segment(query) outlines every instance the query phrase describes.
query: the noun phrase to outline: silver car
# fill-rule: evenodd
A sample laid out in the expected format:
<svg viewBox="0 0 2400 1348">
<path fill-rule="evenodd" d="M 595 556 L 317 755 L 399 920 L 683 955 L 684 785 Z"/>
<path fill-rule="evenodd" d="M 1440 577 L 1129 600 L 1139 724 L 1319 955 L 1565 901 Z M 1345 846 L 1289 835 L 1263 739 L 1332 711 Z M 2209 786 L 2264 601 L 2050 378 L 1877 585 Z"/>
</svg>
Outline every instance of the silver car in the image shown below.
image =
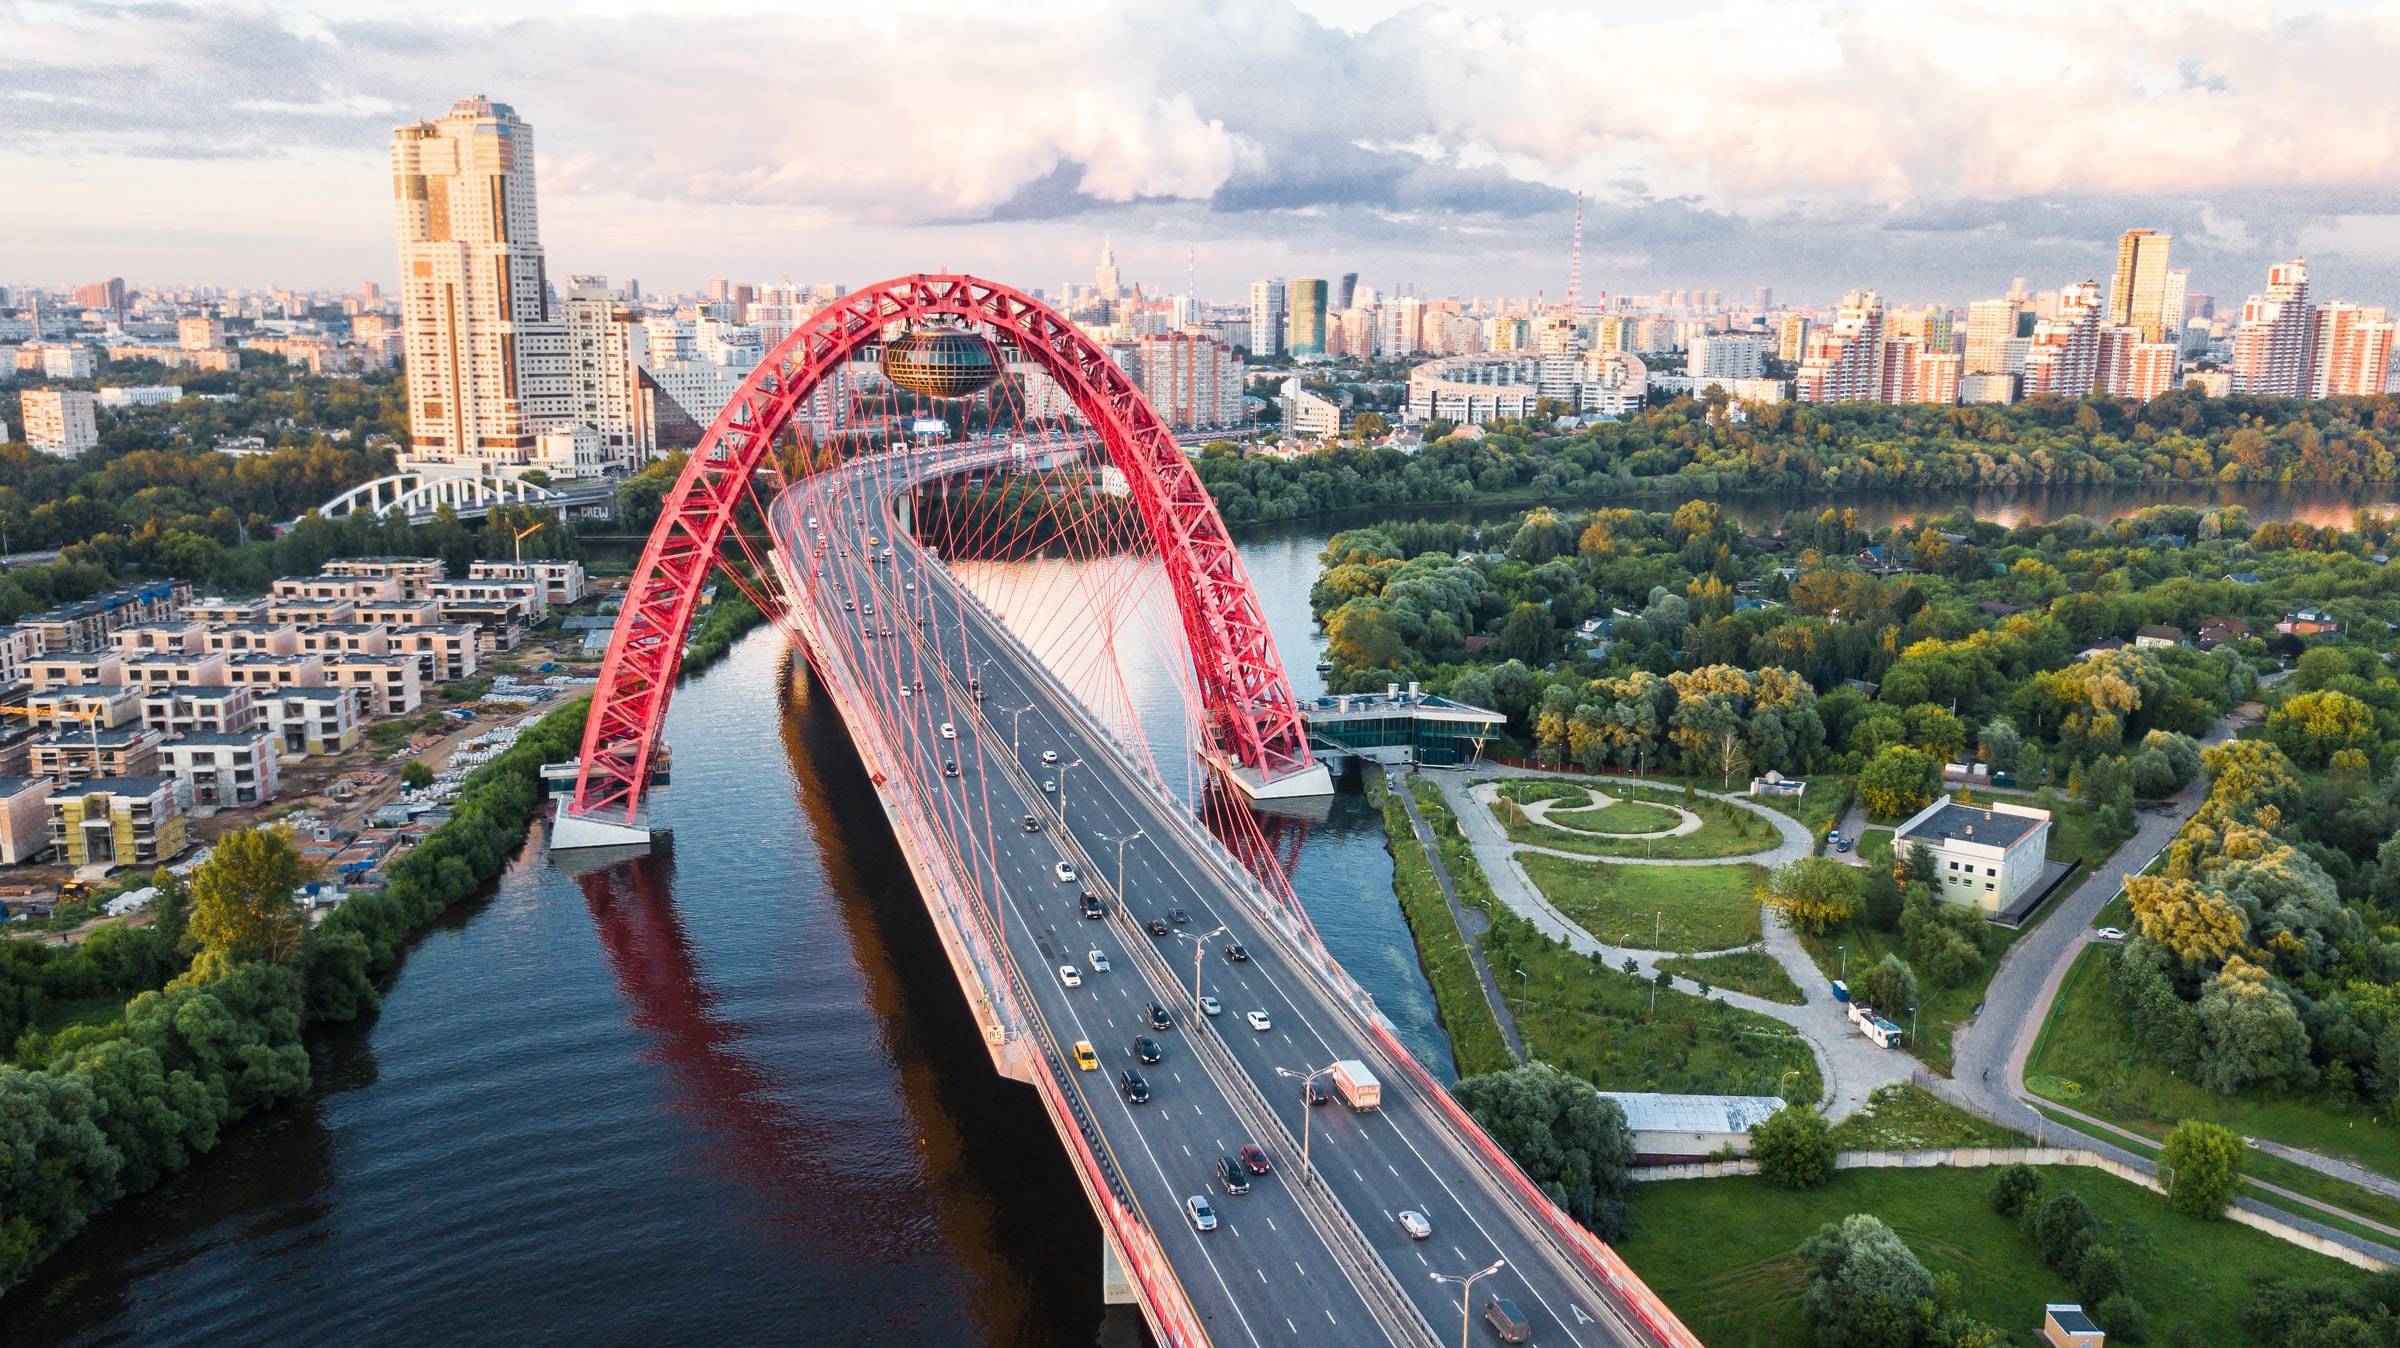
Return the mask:
<svg viewBox="0 0 2400 1348">
<path fill-rule="evenodd" d="M 1402 1210 L 1397 1215 L 1397 1220 L 1407 1235 L 1414 1239 L 1421 1240 L 1428 1239 L 1432 1233 L 1432 1227 L 1429 1220 L 1422 1214 L 1413 1210 Z"/>
<path fill-rule="evenodd" d="M 1194 1195 L 1187 1198 L 1185 1206 L 1189 1218 L 1196 1230 L 1203 1232 L 1212 1231 L 1218 1226 L 1218 1220 L 1212 1207 L 1204 1196 Z"/>
</svg>

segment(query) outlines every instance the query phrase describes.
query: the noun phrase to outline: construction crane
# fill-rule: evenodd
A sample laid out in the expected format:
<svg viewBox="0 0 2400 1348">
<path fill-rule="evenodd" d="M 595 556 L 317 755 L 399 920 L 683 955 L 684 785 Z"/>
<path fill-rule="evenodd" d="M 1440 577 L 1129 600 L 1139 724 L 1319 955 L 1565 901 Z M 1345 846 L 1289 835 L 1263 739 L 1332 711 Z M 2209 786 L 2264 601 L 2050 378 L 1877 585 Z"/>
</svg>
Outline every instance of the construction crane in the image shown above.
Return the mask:
<svg viewBox="0 0 2400 1348">
<path fill-rule="evenodd" d="M 512 540 L 515 551 L 515 563 L 522 566 L 522 543 L 524 539 L 546 527 L 546 521 L 539 520 L 516 531 Z"/>
<path fill-rule="evenodd" d="M 49 718 L 83 720 L 90 735 L 91 776 L 98 777 L 101 773 L 99 744 L 97 733 L 106 714 L 100 710 L 82 710 L 61 706 L 36 706 L 28 704 L 0 705 L 0 714 L 23 714 L 31 725 L 37 716 Z"/>
</svg>

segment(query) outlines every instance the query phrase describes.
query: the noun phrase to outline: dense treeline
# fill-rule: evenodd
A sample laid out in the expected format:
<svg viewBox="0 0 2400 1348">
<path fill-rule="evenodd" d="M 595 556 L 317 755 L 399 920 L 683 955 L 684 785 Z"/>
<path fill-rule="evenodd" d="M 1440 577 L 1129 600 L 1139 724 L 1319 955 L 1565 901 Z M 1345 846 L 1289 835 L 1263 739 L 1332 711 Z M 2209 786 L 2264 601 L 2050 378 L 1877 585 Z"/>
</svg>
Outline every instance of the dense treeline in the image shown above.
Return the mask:
<svg viewBox="0 0 2400 1348">
<path fill-rule="evenodd" d="M 19 1037 L 15 1061 L 0 1066 L 0 1289 L 14 1283 L 110 1202 L 153 1186 L 214 1146 L 225 1127 L 253 1110 L 306 1093 L 311 1075 L 300 1033 L 308 1020 L 349 1021 L 379 1004 L 373 978 L 391 968 L 407 935 L 487 885 L 519 847 L 543 796 L 539 766 L 574 752 L 588 704 L 579 700 L 542 718 L 505 753 L 470 776 L 445 823 L 392 868 L 383 890 L 357 895 L 311 931 L 301 926 L 290 893 L 304 873 L 287 839 L 262 830 L 228 835 L 193 875 L 189 906 L 176 878 L 162 870 L 154 923 L 139 929 L 111 928 L 74 953 L 25 954 L 8 942 L 0 1004 L 22 1027 L 48 997 L 120 990 L 169 974 L 170 980 L 133 997 L 118 1020 Z"/>
<path fill-rule="evenodd" d="M 1485 498 L 1553 501 L 1664 492 L 1704 495 L 1728 491 L 1869 491 L 1901 488 L 2182 481 L 2354 483 L 2400 479 L 2400 403 L 2387 396 L 2315 401 L 2237 398 L 2210 399 L 2179 391 L 2138 406 L 2106 400 L 2039 399 L 2015 406 L 1774 405 L 1750 408 L 1736 421 L 1720 397 L 1680 398 L 1627 418 L 1563 433 L 1512 422 L 1495 423 L 1478 439 L 1444 435 L 1413 456 L 1394 449 L 1341 448 L 1295 458 L 1243 457 L 1229 444 L 1202 454 L 1198 470 L 1232 524 L 1286 520 L 1332 511 L 1459 503 Z"/>
</svg>

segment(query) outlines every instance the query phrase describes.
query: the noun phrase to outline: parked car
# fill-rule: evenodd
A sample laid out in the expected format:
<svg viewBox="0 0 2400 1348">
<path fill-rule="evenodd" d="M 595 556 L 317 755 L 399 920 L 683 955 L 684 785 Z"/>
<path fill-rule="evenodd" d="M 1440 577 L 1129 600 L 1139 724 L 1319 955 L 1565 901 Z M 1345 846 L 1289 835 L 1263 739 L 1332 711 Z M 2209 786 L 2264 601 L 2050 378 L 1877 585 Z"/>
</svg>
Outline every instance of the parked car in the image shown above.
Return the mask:
<svg viewBox="0 0 2400 1348">
<path fill-rule="evenodd" d="M 2094 934 L 2100 940 L 2116 942 L 2126 940 L 2129 934 L 2123 929 L 2112 926 L 2098 928 Z"/>
</svg>

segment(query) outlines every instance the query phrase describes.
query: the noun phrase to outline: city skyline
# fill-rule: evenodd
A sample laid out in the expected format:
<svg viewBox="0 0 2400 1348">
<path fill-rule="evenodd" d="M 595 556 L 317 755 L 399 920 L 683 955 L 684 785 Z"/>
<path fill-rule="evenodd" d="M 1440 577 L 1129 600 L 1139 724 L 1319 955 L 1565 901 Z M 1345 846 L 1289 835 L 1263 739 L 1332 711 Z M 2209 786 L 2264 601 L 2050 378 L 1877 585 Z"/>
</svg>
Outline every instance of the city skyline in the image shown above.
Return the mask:
<svg viewBox="0 0 2400 1348">
<path fill-rule="evenodd" d="M 1237 300 L 1258 275 L 1362 275 L 1385 292 L 1565 295 L 1574 190 L 1586 191 L 1585 293 L 1768 286 L 1792 302 L 1824 304 L 1863 284 L 1899 299 L 1963 302 L 1998 292 L 2010 276 L 2110 276 L 2113 240 L 2131 222 L 2170 233 L 2194 291 L 2241 294 L 2272 261 L 2301 255 L 2367 303 L 2400 293 L 2400 217 L 2378 175 L 2392 152 L 2372 135 L 2337 135 L 2345 78 L 2388 64 L 2400 26 L 2355 5 L 2269 23 L 2227 8 L 2147 15 L 2125 33 L 2104 14 L 1982 7 L 1880 34 L 1890 51 L 1863 49 L 1888 7 L 1718 7 L 1685 18 L 1636 23 L 1528 6 L 1245 3 L 1158 13 L 1053 6 L 998 20 L 927 3 L 935 24 L 865 24 L 838 15 L 738 17 L 746 42 L 712 88 L 768 89 L 741 76 L 773 63 L 810 69 L 798 87 L 696 100 L 620 98 L 624 80 L 677 84 L 694 6 L 629 4 L 573 19 L 536 4 L 485 24 L 439 15 L 403 33 L 339 0 L 279 19 L 258 8 L 20 9 L 0 18 L 0 37 L 25 56 L 0 84 L 35 144 L 8 150 L 13 178 L 54 208 L 18 226 L 10 281 L 46 284 L 119 273 L 138 285 L 392 283 L 385 150 L 393 125 L 482 92 L 542 126 L 546 243 L 574 268 L 680 291 L 713 274 L 855 280 L 937 264 L 1026 279 L 1087 274 L 1097 238 L 1111 238 L 1126 282 L 1179 290 L 1189 267 L 1210 299 Z M 914 40 L 930 55 L 963 41 L 1043 71 L 1057 92 L 963 138 L 920 81 L 894 80 L 875 58 Z M 1613 52 L 1601 70 L 1675 69 L 1671 51 L 1709 50 L 1708 69 L 1642 83 L 1577 77 L 1562 54 Z M 805 138 L 767 128 L 806 123 L 835 103 L 859 135 Z M 1913 107 L 1981 103 L 1992 127 L 1903 114 Z M 2051 107 L 2040 128 L 1998 114 L 2037 87 Z"/>
</svg>

